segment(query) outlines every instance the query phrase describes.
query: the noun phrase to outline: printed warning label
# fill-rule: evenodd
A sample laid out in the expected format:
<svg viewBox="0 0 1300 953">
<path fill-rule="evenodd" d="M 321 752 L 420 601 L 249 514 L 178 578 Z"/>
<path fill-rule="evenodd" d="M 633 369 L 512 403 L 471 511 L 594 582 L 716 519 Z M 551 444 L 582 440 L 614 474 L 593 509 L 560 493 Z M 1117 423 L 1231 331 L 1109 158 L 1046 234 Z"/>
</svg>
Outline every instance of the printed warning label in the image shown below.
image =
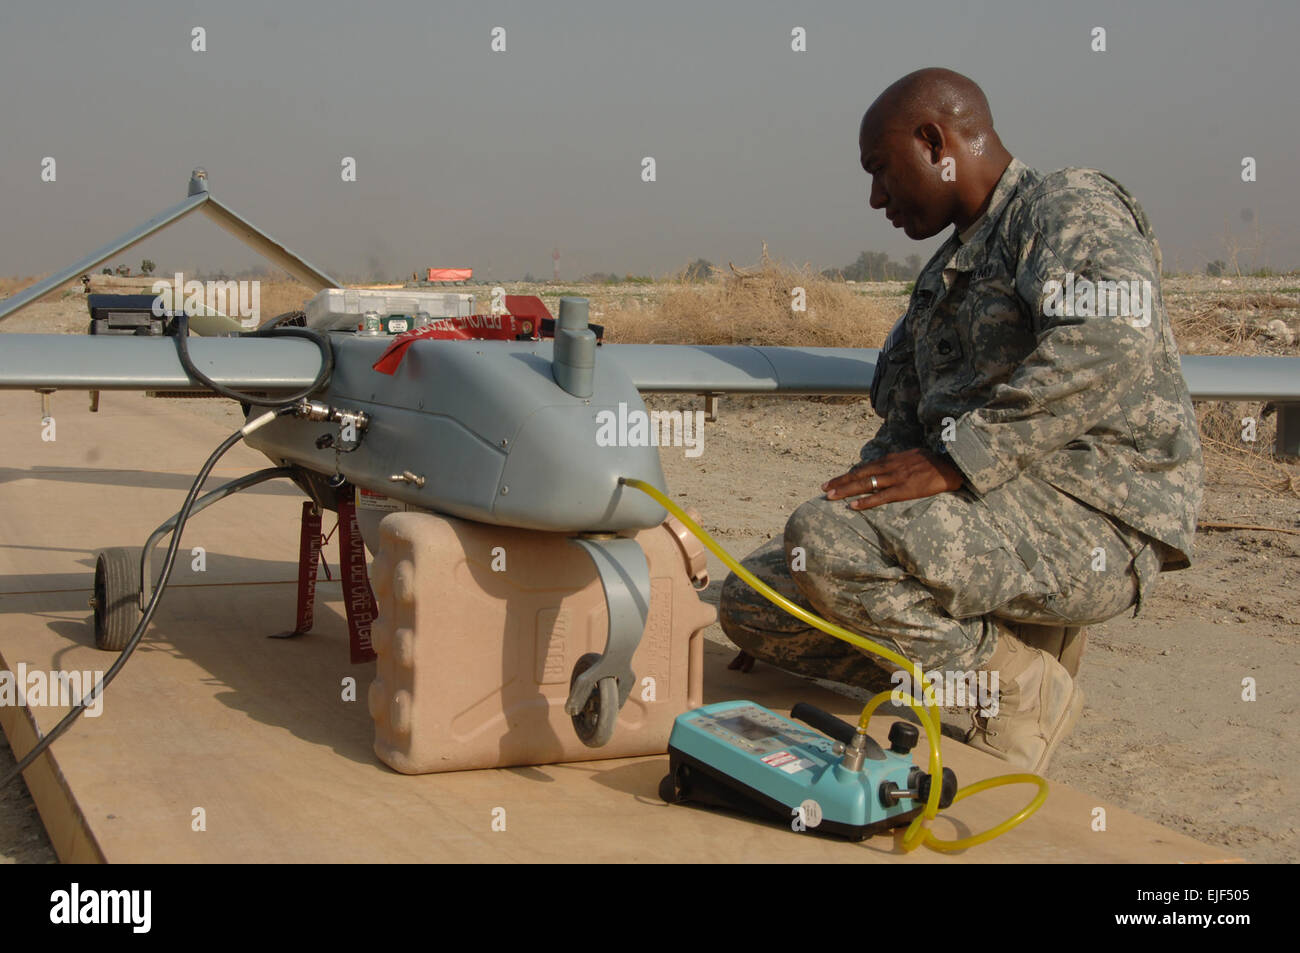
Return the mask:
<svg viewBox="0 0 1300 953">
<path fill-rule="evenodd" d="M 358 486 L 356 493 L 356 505 L 357 509 L 389 512 L 404 511 L 406 508 L 404 504 L 385 495 Z"/>
</svg>

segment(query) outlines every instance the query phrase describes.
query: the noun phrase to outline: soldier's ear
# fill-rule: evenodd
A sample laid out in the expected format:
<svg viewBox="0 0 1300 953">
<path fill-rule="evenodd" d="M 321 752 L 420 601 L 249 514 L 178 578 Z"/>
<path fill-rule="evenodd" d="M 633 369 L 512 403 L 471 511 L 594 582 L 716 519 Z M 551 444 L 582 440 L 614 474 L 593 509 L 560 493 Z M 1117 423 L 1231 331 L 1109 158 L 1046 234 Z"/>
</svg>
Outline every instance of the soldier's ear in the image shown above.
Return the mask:
<svg viewBox="0 0 1300 953">
<path fill-rule="evenodd" d="M 946 147 L 946 137 L 941 127 L 932 122 L 927 122 L 920 125 L 916 131 L 916 136 L 925 146 L 931 164 L 938 165 Z"/>
</svg>

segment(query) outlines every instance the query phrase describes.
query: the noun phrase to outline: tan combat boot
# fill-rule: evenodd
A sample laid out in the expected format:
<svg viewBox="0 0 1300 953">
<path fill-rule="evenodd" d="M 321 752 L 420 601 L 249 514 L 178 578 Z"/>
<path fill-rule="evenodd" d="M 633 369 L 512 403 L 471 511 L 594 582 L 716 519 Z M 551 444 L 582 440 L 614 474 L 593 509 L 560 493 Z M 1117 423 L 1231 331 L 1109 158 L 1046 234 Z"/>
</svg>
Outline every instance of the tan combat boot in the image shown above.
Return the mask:
<svg viewBox="0 0 1300 953">
<path fill-rule="evenodd" d="M 1000 625 L 998 642 L 994 654 L 981 671 L 998 672 L 999 699 L 997 715 L 990 716 L 977 709 L 972 730 L 965 740 L 967 744 L 1008 762 L 1020 769 L 1037 773 L 1045 770 L 1058 744 L 1072 729 L 1083 707 L 1083 694 L 1065 668 L 1051 654 L 1025 644 Z"/>
</svg>

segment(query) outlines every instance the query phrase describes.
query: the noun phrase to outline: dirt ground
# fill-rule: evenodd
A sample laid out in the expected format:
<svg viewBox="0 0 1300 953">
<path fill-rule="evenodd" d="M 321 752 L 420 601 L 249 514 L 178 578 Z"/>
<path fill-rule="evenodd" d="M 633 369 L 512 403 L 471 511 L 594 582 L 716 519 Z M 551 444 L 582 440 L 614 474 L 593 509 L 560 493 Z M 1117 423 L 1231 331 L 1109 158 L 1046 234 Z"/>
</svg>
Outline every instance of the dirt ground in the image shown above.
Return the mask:
<svg viewBox="0 0 1300 953">
<path fill-rule="evenodd" d="M 1300 716 L 1297 712 L 1300 627 L 1300 536 L 1274 531 L 1213 530 L 1198 532 L 1191 569 L 1164 575 L 1142 618 L 1119 618 L 1092 628 L 1080 676 L 1088 701 L 1084 717 L 1054 758 L 1049 776 L 1249 860 L 1265 862 L 1300 861 L 1295 792 L 1300 785 Z M 739 398 L 722 400 L 719 421 L 705 425 L 703 455 L 688 459 L 681 448 L 660 451 L 673 496 L 703 512 L 703 525 L 739 557 L 782 529 L 788 514 L 827 478 L 845 471 L 878 424 L 865 402 Z M 1205 278 L 1165 284 L 1169 305 L 1240 331 L 1236 353 L 1295 353 L 1294 340 L 1273 346 L 1253 329 L 1278 316 L 1295 332 L 1297 312 L 1258 295 L 1295 295 L 1296 277 L 1227 285 Z M 1207 487 L 1201 520 L 1300 530 L 1300 497 L 1292 490 L 1270 490 L 1279 474 L 1300 486 L 1300 467 L 1268 463 L 1265 469 L 1214 467 Z M 0 862 L 37 863 L 55 860 L 25 787 L 14 784 L 0 793 Z M 75 295 L 42 303 L 5 326 L 4 331 L 81 333 L 84 323 L 83 303 Z M 660 398 L 651 405 L 687 408 L 702 406 L 698 398 Z M 199 413 L 217 412 L 216 402 L 177 402 Z M 13 764 L 7 744 L 0 737 L 0 775 Z M 1256 680 L 1256 701 L 1242 700 L 1245 678 Z M 1254 293 L 1235 311 L 1224 295 Z M 1257 413 L 1259 408 L 1229 407 L 1224 414 Z M 715 578 L 707 596 L 715 600 L 722 580 Z M 715 625 L 707 637 L 726 641 Z"/>
<path fill-rule="evenodd" d="M 1088 704 L 1079 724 L 1055 756 L 1048 776 L 1242 857 L 1263 863 L 1300 861 L 1300 833 L 1294 792 L 1300 781 L 1300 718 L 1294 686 L 1300 674 L 1300 557 L 1300 536 L 1271 532 L 1198 532 L 1192 568 L 1164 575 L 1140 618 L 1121 617 L 1091 629 L 1080 676 Z M 744 542 L 732 551 L 737 557 L 782 531 L 790 511 L 817 494 L 821 481 L 845 471 L 878 424 L 867 406 L 748 398 L 722 401 L 718 422 L 706 425 L 703 455 L 689 460 L 680 449 L 661 453 L 672 494 L 703 512 L 703 527 L 728 542 Z M 1300 500 L 1248 486 L 1207 485 L 1202 520 L 1300 529 Z M 1256 679 L 1257 701 L 1242 701 L 1242 679 Z M 716 600 L 720 580 L 710 588 Z"/>
</svg>

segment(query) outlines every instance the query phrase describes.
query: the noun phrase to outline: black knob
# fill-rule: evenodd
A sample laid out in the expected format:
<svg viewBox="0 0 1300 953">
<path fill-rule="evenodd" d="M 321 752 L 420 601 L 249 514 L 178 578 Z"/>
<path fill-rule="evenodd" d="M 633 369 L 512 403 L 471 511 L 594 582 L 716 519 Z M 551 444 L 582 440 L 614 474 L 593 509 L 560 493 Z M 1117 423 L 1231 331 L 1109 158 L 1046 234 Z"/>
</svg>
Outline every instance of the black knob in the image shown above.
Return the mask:
<svg viewBox="0 0 1300 953">
<path fill-rule="evenodd" d="M 949 768 L 944 767 L 938 808 L 945 809 L 951 805 L 958 789 L 955 773 Z M 918 804 L 924 804 L 929 800 L 932 776 L 927 773 L 921 775 L 917 786 Z"/>
<path fill-rule="evenodd" d="M 881 804 L 886 808 L 890 808 L 897 804 L 899 799 L 894 796 L 900 790 L 897 784 L 891 781 L 886 781 L 879 787 L 879 796 Z"/>
<path fill-rule="evenodd" d="M 907 755 L 917 744 L 919 739 L 919 732 L 916 726 L 908 722 L 898 721 L 891 726 L 888 736 L 891 746 L 891 752 Z"/>
</svg>

